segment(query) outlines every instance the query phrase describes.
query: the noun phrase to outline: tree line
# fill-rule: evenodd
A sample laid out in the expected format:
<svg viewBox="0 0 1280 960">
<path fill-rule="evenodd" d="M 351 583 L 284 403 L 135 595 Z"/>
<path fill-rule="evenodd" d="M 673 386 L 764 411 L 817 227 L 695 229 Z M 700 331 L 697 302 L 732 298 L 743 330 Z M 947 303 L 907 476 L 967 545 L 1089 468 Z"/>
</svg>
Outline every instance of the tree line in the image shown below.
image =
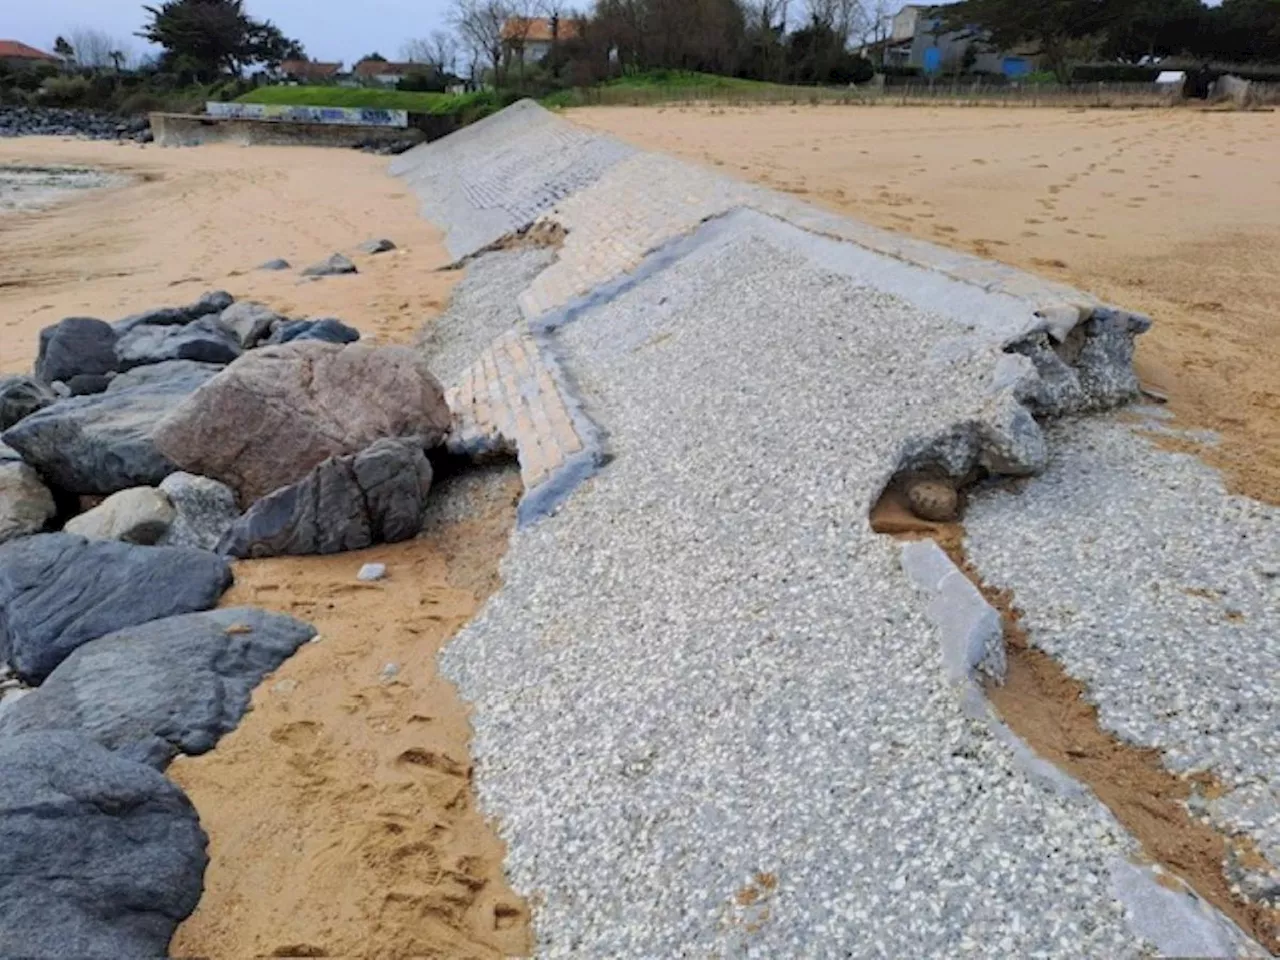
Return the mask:
<svg viewBox="0 0 1280 960">
<path fill-rule="evenodd" d="M 512 63 L 511 48 L 520 46 L 519 30 L 510 27 L 539 15 L 567 25 L 547 66 L 554 80 L 580 86 L 619 72 L 665 69 L 693 70 L 770 81 L 812 83 L 858 83 L 883 64 L 883 48 L 896 5 L 884 0 L 597 0 L 580 14 L 557 0 L 454 0 L 451 21 L 462 49 L 500 85 L 524 78 L 524 63 Z M 1225 0 L 1215 8 L 1197 0 L 962 0 L 927 11 L 940 21 L 940 30 L 967 32 L 980 48 L 1038 57 L 1064 81 L 1073 63 L 1096 61 L 1131 63 L 1169 57 L 1237 63 L 1280 63 L 1280 0 Z M 875 64 L 853 54 L 861 49 Z"/>
</svg>

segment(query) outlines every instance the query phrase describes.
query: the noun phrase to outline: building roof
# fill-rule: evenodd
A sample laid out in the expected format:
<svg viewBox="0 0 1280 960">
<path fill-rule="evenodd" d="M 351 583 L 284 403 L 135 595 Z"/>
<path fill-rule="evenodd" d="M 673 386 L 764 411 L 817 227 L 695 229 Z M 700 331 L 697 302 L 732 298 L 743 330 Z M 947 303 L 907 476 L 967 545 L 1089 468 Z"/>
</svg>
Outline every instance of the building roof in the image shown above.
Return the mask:
<svg viewBox="0 0 1280 960">
<path fill-rule="evenodd" d="M 0 39 L 0 59 L 21 59 L 54 62 L 59 62 L 57 57 L 20 42 L 12 40 L 6 40 Z"/>
<path fill-rule="evenodd" d="M 341 69 L 342 63 L 327 63 L 314 61 L 296 60 L 286 60 L 281 65 L 281 71 L 285 74 L 315 79 L 326 79 L 334 77 Z"/>
<path fill-rule="evenodd" d="M 414 73 L 430 72 L 435 69 L 432 65 L 418 62 L 397 62 L 373 60 L 363 60 L 354 65 L 353 71 L 356 76 L 367 79 L 372 77 L 390 75 L 397 75 L 401 76 Z"/>
<path fill-rule="evenodd" d="M 526 18 L 514 17 L 505 21 L 502 32 L 504 40 L 530 42 L 551 42 L 553 38 L 553 22 L 551 18 Z M 578 35 L 578 22 L 571 18 L 560 18 L 555 30 L 556 37 L 560 40 L 575 39 Z"/>
</svg>

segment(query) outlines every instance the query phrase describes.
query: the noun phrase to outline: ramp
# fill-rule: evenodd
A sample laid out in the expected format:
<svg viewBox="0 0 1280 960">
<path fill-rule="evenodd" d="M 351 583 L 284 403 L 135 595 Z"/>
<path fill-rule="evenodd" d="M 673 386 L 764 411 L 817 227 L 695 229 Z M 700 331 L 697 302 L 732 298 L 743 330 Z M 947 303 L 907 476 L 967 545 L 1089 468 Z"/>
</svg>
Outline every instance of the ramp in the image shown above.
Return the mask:
<svg viewBox="0 0 1280 960">
<path fill-rule="evenodd" d="M 894 477 L 1035 477 L 1035 530 L 1052 531 L 1054 511 L 1084 495 L 1078 483 L 1060 499 L 1049 484 L 1061 465 L 1059 417 L 1125 430 L 1108 411 L 1137 396 L 1132 345 L 1149 320 L 1056 283 L 834 216 L 804 203 L 585 132 L 528 102 L 396 161 L 469 274 L 441 333 L 455 344 L 481 326 L 496 338 L 453 386 L 457 450 L 518 455 L 527 494 L 498 595 L 445 652 L 443 666 L 475 708 L 477 789 L 509 845 L 508 870 L 517 888 L 534 899 L 539 952 L 548 956 L 849 956 L 1238 954 L 1263 951 L 1233 922 L 1144 860 L 1142 847 L 1085 786 L 1035 757 L 988 708 L 980 687 L 1005 677 L 999 618 L 952 567 L 944 555 L 902 557 L 900 544 L 871 532 L 867 515 Z M 1142 548 L 1120 541 L 1103 569 L 1081 570 L 1070 549 L 1028 584 L 1005 541 L 1020 529 L 1019 507 L 995 493 L 979 501 L 979 556 L 1043 611 L 1145 562 Z M 1238 827 L 1268 796 L 1265 753 L 1239 777 L 1241 803 L 1220 813 Z M 1280 670 L 1280 649 L 1258 618 L 1254 669 Z M 1195 769 L 1229 767 L 1231 755 L 1211 738 L 1198 742 Z M 1119 623 L 1117 643 L 1132 639 L 1123 589 L 1106 594 Z M 1255 576 L 1253 556 L 1212 577 Z M 1192 527 L 1217 507 L 1209 494 L 1187 518 Z M 1194 667 L 1174 657 L 1165 666 L 1189 678 Z M 1251 722 L 1250 741 L 1275 712 Z M 1109 462 L 1105 483 L 1125 484 Z M 1078 636 L 1052 640 L 1075 651 Z"/>
</svg>

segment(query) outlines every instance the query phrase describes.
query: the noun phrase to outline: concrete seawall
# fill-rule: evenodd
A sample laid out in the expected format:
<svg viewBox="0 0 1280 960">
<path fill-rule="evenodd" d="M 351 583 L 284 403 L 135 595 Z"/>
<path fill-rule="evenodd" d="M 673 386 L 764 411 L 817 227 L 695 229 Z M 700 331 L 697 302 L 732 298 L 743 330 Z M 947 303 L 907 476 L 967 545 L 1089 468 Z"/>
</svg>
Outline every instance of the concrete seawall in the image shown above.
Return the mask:
<svg viewBox="0 0 1280 960">
<path fill-rule="evenodd" d="M 354 147 L 368 145 L 374 146 L 411 141 L 423 142 L 444 136 L 455 127 L 453 118 L 422 118 L 429 121 L 426 128 L 420 125 L 406 129 L 371 126 L 217 118 L 201 115 L 153 113 L 150 118 L 156 144 L 163 146 L 188 146 L 227 142 L 249 145 L 262 145 Z"/>
</svg>

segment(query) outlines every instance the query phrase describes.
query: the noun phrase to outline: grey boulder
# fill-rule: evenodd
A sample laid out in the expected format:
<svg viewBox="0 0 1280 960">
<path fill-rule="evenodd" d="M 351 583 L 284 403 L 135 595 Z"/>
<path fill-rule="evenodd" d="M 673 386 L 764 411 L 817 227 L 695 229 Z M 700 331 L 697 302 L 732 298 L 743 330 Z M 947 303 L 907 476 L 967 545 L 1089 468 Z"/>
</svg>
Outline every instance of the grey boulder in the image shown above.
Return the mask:
<svg viewBox="0 0 1280 960">
<path fill-rule="evenodd" d="M 268 261 L 260 265 L 257 269 L 264 271 L 281 271 L 290 269 L 291 265 L 288 261 L 282 258 L 276 258 Z"/>
<path fill-rule="evenodd" d="M 220 540 L 240 516 L 234 490 L 217 481 L 178 471 L 166 478 L 159 487 L 168 498 L 176 512 L 173 522 L 160 541 L 160 545 L 189 547 L 214 551 Z"/>
<path fill-rule="evenodd" d="M 111 325 L 97 319 L 81 317 L 71 317 L 43 329 L 40 334 L 38 357 L 35 364 L 35 377 L 47 385 L 57 381 L 66 382 L 79 375 L 101 375 L 117 370 L 116 346 L 117 334 Z"/>
<path fill-rule="evenodd" d="M 34 469 L 18 459 L 8 458 L 5 452 L 8 448 L 0 447 L 0 543 L 40 532 L 57 511 L 53 497 Z"/>
<path fill-rule="evenodd" d="M 2 376 L 0 380 L 0 431 L 7 429 L 26 417 L 53 403 L 58 399 L 56 394 L 46 385 L 35 379 L 23 376 Z"/>
<path fill-rule="evenodd" d="M 224 559 L 205 551 L 180 548 L 139 546 L 116 541 L 90 541 L 70 533 L 38 534 L 0 545 L 0 662 L 6 662 L 27 683 L 39 683 L 78 647 L 114 631 L 161 618 L 212 608 L 232 582 L 232 573 Z"/>
<path fill-rule="evenodd" d="M 356 265 L 347 257 L 339 253 L 335 253 L 325 261 L 311 265 L 302 271 L 304 277 L 322 277 L 346 274 L 353 274 L 358 272 Z"/>
<path fill-rule="evenodd" d="M 221 368 L 185 361 L 177 361 L 129 372 L 116 377 L 103 394 L 61 400 L 20 421 L 2 434 L 4 442 L 19 452 L 52 485 L 73 494 L 104 495 L 137 486 L 154 486 L 178 468 L 155 447 L 154 435 L 162 419 Z"/>
<path fill-rule="evenodd" d="M 95 540 L 117 540 L 140 545 L 155 545 L 165 536 L 176 516 L 176 511 L 166 495 L 157 489 L 149 487 L 136 487 L 113 494 L 96 507 L 71 519 L 64 527 L 64 532 Z"/>
<path fill-rule="evenodd" d="M 240 341 L 236 335 L 222 326 L 219 317 L 208 316 L 180 326 L 140 325 L 121 335 L 116 346 L 119 369 L 126 370 L 139 366 L 178 360 L 185 360 L 213 364 L 227 364 L 233 362 L 242 352 Z"/>
<path fill-rule="evenodd" d="M 159 308 L 132 315 L 116 322 L 114 327 L 118 334 L 122 335 L 139 326 L 168 326 L 185 325 L 206 316 L 219 314 L 234 303 L 234 297 L 225 291 L 214 291 L 205 294 L 193 303 L 185 306 Z"/>
<path fill-rule="evenodd" d="M 361 244 L 357 248 L 360 252 L 371 255 L 375 255 L 385 252 L 391 251 L 396 249 L 396 245 L 389 239 L 382 238 L 378 239 L 372 239 Z"/>
<path fill-rule="evenodd" d="M 315 635 L 314 627 L 288 616 L 251 608 L 233 608 L 166 618 L 115 632 L 83 646 L 70 655 L 39 688 L 0 714 L 0 738 L 34 732 L 62 730 L 80 733 L 127 758 L 162 769 L 178 754 L 200 755 L 214 748 L 220 738 L 234 729 L 248 709 L 253 689 Z"/>
<path fill-rule="evenodd" d="M 340 344 L 356 342 L 361 336 L 359 331 L 335 318 L 326 318 L 317 320 L 299 320 L 285 321 L 277 325 L 266 342 L 267 345 L 277 345 L 296 341 L 309 340 Z"/>
<path fill-rule="evenodd" d="M 358 455 L 327 459 L 300 482 L 279 490 L 254 504 L 233 526 L 219 546 L 219 552 L 238 558 L 257 558 L 286 555 L 329 554 L 366 548 L 376 543 L 390 543 L 410 539 L 420 532 L 432 479 L 432 470 L 419 442 L 409 439 L 380 439 Z"/>
<path fill-rule="evenodd" d="M 251 301 L 240 301 L 227 308 L 219 317 L 220 326 L 235 337 L 239 345 L 245 349 L 256 347 L 271 334 L 273 327 L 281 323 L 287 322 L 287 318 L 273 311 L 263 304 Z"/>
<path fill-rule="evenodd" d="M 330 457 L 355 454 L 384 437 L 418 436 L 424 449 L 438 444 L 452 421 L 442 389 L 417 352 L 405 347 L 376 347 L 359 343 L 342 346 L 317 342 L 298 342 L 252 350 L 188 398 L 157 427 L 157 447 L 182 469 L 226 483 L 236 490 L 241 504 L 249 504 L 304 477 L 314 467 Z"/>
<path fill-rule="evenodd" d="M 106 390 L 115 377 L 115 372 L 105 374 L 83 374 L 77 375 L 66 381 L 65 385 L 71 396 L 83 396 L 101 393 Z"/>
<path fill-rule="evenodd" d="M 202 892 L 207 840 L 193 806 L 180 789 L 156 770 L 115 755 L 82 736 L 64 733 L 38 733 L 0 738 L 0 846 L 5 862 L 0 874 L 0 956 L 18 958 L 137 958 L 166 956 L 175 929 L 195 908 Z"/>
</svg>

